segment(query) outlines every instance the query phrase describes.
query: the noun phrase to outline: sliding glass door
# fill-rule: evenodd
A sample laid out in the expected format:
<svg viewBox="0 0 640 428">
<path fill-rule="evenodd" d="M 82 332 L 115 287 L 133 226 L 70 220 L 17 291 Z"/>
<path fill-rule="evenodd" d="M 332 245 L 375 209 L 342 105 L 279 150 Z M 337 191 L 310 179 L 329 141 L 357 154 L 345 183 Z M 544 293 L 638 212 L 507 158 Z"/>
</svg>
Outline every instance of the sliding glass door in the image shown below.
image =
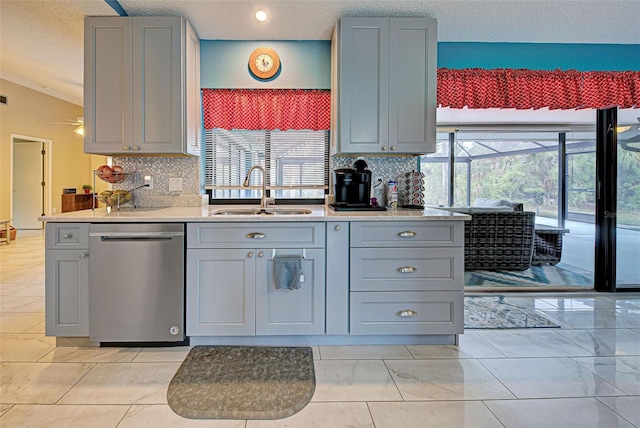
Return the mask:
<svg viewBox="0 0 640 428">
<path fill-rule="evenodd" d="M 567 211 L 564 226 L 570 231 L 564 236 L 562 261 L 575 272 L 582 273 L 592 277 L 594 273 L 595 239 L 595 216 L 596 194 L 595 188 L 596 170 L 595 134 L 591 132 L 578 134 L 574 133 L 567 133 L 566 150 L 566 175 Z"/>
<path fill-rule="evenodd" d="M 616 253 L 616 288 L 620 291 L 631 288 L 640 288 L 640 144 L 640 124 L 632 126 L 619 126 L 617 141 L 617 202 Z"/>
<path fill-rule="evenodd" d="M 541 227 L 551 226 L 569 230 L 563 236 L 562 258 L 557 267 L 578 274 L 581 279 L 580 285 L 594 286 L 593 278 L 597 276 L 597 248 L 605 244 L 611 245 L 600 251 L 600 255 L 615 256 L 608 261 L 601 260 L 616 276 L 615 287 L 600 280 L 595 283 L 596 289 L 606 291 L 640 288 L 640 153 L 640 124 L 618 127 L 615 155 L 606 159 L 598 147 L 603 137 L 591 126 L 576 126 L 568 128 L 522 128 L 456 129 L 438 133 L 437 152 L 420 158 L 420 168 L 425 174 L 426 206 L 456 206 L 473 205 L 477 198 L 503 199 L 524 203 L 524 210 L 536 212 L 536 224 Z M 608 191 L 617 205 L 606 208 L 600 215 L 602 224 L 616 220 L 612 230 L 598 223 L 597 206 L 603 203 L 598 198 L 614 180 L 610 179 L 612 168 L 606 168 L 601 179 L 596 174 L 598 167 L 611 166 L 611 161 L 607 159 L 614 159 L 617 183 L 614 191 Z"/>
</svg>

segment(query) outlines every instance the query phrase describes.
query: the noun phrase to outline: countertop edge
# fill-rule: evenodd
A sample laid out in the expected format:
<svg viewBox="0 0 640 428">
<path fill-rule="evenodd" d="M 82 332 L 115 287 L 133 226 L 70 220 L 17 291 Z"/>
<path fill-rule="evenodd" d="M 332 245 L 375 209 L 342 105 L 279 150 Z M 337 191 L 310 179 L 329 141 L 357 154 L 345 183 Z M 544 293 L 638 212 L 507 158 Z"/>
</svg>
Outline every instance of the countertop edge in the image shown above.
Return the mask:
<svg viewBox="0 0 640 428">
<path fill-rule="evenodd" d="M 422 210 L 402 209 L 383 211 L 375 211 L 337 212 L 324 205 L 307 205 L 285 206 L 289 208 L 302 208 L 310 210 L 311 214 L 281 215 L 268 216 L 262 215 L 211 215 L 209 211 L 228 208 L 239 207 L 226 205 L 214 205 L 216 206 L 195 207 L 139 208 L 108 212 L 103 208 L 85 210 L 41 216 L 38 220 L 44 222 L 113 223 L 128 222 L 214 222 L 218 223 L 231 222 L 304 222 L 323 221 L 327 222 L 344 221 L 467 221 L 471 219 L 470 215 L 429 208 Z"/>
</svg>

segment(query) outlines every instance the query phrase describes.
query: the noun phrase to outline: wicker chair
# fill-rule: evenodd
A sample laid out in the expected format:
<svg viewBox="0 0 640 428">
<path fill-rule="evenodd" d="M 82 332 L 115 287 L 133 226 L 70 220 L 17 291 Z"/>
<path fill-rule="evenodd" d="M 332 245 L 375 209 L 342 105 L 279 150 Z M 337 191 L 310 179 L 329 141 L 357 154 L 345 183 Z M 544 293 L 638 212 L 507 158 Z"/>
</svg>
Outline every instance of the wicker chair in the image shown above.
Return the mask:
<svg viewBox="0 0 640 428">
<path fill-rule="evenodd" d="M 470 214 L 473 220 L 465 222 L 465 270 L 527 270 L 531 265 L 533 252 L 534 236 L 535 212 L 515 211 L 513 212 L 477 212 Z"/>
</svg>

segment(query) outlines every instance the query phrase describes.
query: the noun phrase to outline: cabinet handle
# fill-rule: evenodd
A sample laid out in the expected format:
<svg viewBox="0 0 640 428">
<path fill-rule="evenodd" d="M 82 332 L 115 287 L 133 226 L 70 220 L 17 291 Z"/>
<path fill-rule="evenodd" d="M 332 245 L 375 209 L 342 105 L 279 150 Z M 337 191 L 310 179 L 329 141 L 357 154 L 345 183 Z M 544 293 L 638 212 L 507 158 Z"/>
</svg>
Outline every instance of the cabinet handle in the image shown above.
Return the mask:
<svg viewBox="0 0 640 428">
<path fill-rule="evenodd" d="M 417 271 L 417 270 L 415 267 L 411 266 L 404 266 L 396 269 L 398 272 L 403 273 L 413 273 Z"/>
<path fill-rule="evenodd" d="M 82 259 L 84 258 L 88 258 L 89 257 L 89 253 L 80 253 L 79 257 Z"/>
<path fill-rule="evenodd" d="M 262 239 L 266 237 L 266 235 L 262 233 L 258 232 L 252 232 L 254 233 L 250 233 L 246 234 L 246 238 L 253 239 Z"/>
<path fill-rule="evenodd" d="M 248 258 L 252 258 L 253 257 L 253 253 L 252 252 L 248 252 L 247 255 Z"/>
<path fill-rule="evenodd" d="M 264 253 L 262 252 L 258 252 L 258 257 L 263 257 L 264 255 Z"/>
<path fill-rule="evenodd" d="M 417 235 L 416 232 L 410 231 L 403 231 L 398 233 L 397 232 L 397 236 L 402 238 L 409 237 L 414 237 Z"/>
<path fill-rule="evenodd" d="M 135 151 L 140 151 L 141 149 L 141 147 L 139 146 L 133 146 L 132 150 Z"/>
<path fill-rule="evenodd" d="M 399 317 L 413 317 L 418 315 L 419 314 L 415 311 L 411 310 L 401 310 L 395 313 L 395 315 Z"/>
<path fill-rule="evenodd" d="M 338 225 L 337 224 L 334 228 L 335 231 L 337 231 L 341 230 L 341 227 Z"/>
<path fill-rule="evenodd" d="M 391 146 L 390 149 L 391 151 L 395 151 L 396 147 L 395 146 Z"/>
<path fill-rule="evenodd" d="M 66 239 L 70 239 L 74 236 L 71 234 L 63 234 L 63 238 Z"/>
<path fill-rule="evenodd" d="M 132 150 L 130 146 L 123 146 L 123 150 L 127 150 L 126 151 Z"/>
<path fill-rule="evenodd" d="M 384 151 L 388 150 L 387 149 L 387 147 L 386 146 L 382 146 L 381 150 Z"/>
</svg>

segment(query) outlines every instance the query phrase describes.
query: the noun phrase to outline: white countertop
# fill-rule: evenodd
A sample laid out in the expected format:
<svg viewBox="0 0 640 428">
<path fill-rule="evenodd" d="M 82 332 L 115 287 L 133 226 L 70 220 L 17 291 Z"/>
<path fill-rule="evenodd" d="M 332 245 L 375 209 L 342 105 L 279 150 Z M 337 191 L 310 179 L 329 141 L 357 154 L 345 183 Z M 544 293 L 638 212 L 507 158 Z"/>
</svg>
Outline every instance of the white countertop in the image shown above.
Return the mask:
<svg viewBox="0 0 640 428">
<path fill-rule="evenodd" d="M 211 205 L 203 207 L 131 208 L 123 208 L 119 211 L 113 210 L 109 214 L 104 207 L 99 208 L 50 215 L 39 217 L 38 221 L 55 222 L 88 222 L 92 223 L 107 222 L 233 222 L 266 221 L 275 222 L 324 221 L 367 221 L 372 220 L 399 221 L 436 220 L 434 221 L 470 220 L 472 216 L 431 208 L 425 208 L 424 210 L 404 209 L 381 211 L 335 211 L 326 205 L 276 205 L 277 208 L 296 208 L 312 210 L 310 214 L 281 215 L 213 215 L 209 212 L 233 208 L 245 208 L 258 207 L 253 205 Z"/>
</svg>

